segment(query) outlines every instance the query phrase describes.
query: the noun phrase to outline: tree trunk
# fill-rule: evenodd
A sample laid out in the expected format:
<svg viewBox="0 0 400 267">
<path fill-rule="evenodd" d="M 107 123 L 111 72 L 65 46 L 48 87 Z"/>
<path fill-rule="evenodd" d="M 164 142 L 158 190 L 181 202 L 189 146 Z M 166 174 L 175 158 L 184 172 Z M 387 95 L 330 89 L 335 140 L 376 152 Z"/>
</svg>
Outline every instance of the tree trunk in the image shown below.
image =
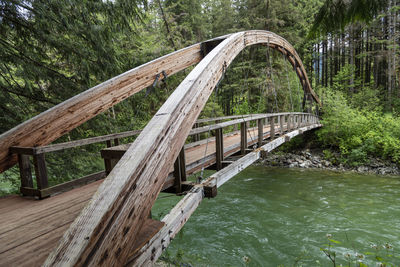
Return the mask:
<svg viewBox="0 0 400 267">
<path fill-rule="evenodd" d="M 352 66 L 354 66 L 354 31 L 353 27 L 355 27 L 351 24 L 349 28 L 349 64 Z M 349 86 L 350 84 L 349 91 L 350 89 L 350 94 L 353 94 L 354 92 L 354 72 L 352 71 L 350 78 Z"/>
</svg>

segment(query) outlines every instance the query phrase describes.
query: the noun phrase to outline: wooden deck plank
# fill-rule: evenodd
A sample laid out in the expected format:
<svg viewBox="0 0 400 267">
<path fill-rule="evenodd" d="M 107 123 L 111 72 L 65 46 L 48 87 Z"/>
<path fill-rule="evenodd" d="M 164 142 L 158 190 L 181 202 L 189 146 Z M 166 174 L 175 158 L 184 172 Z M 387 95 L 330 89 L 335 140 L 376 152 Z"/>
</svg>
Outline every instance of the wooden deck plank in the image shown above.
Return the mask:
<svg viewBox="0 0 400 267">
<path fill-rule="evenodd" d="M 0 255 L 6 252 L 11 249 L 16 248 L 23 244 L 31 241 L 58 228 L 67 223 L 71 223 L 86 204 L 88 200 L 84 200 L 74 205 L 61 209 L 54 213 L 47 216 L 43 216 L 36 220 L 31 223 L 27 223 L 21 226 L 12 228 L 12 229 L 0 235 Z M 25 234 L 29 232 L 29 235 Z"/>
<path fill-rule="evenodd" d="M 72 190 L 66 193 L 57 195 L 53 197 L 42 200 L 36 200 L 32 198 L 23 198 L 18 196 L 14 196 L 11 198 L 16 200 L 14 205 L 11 203 L 7 204 L 0 200 L 0 207 L 4 208 L 0 210 L 1 214 L 8 214 L 8 216 L 1 216 L 0 221 L 0 234 L 8 231 L 10 227 L 19 227 L 27 223 L 34 221 L 39 217 L 43 217 L 80 202 L 89 200 L 97 189 L 97 187 L 101 184 L 102 180 L 100 180 L 95 182 Z M 9 205 L 8 209 L 4 206 Z M 18 210 L 18 212 L 14 211 Z"/>
<path fill-rule="evenodd" d="M 22 245 L 15 249 L 9 250 L 7 252 L 0 254 L 0 267 L 17 266 L 26 267 L 40 266 L 44 261 L 69 226 L 70 222 L 50 232 Z"/>
<path fill-rule="evenodd" d="M 36 200 L 32 198 L 25 198 L 18 196 L 11 196 L 0 198 L 0 211 L 2 215 L 0 218 L 0 266 L 40 266 L 66 230 L 92 196 L 102 182 L 101 180 L 43 200 Z M 199 170 L 203 164 L 208 165 L 214 164 L 215 160 L 215 139 L 211 137 L 208 143 L 200 140 L 198 145 L 189 144 L 185 150 L 186 154 L 187 164 L 195 164 L 203 159 L 205 154 L 210 159 L 197 165 L 196 170 Z M 239 132 L 224 135 L 224 149 L 225 155 L 234 153 L 240 150 L 240 136 Z M 136 251 L 149 238 L 151 238 L 162 225 L 156 222 L 150 222 L 142 229 L 141 236 L 136 243 Z M 248 139 L 249 145 L 258 141 L 258 128 L 251 128 L 248 133 Z M 264 126 L 264 139 L 269 136 L 269 126 Z M 275 132 L 279 132 L 278 126 Z M 130 146 L 124 145 L 124 149 Z M 132 255 L 136 252 L 134 248 Z"/>
</svg>

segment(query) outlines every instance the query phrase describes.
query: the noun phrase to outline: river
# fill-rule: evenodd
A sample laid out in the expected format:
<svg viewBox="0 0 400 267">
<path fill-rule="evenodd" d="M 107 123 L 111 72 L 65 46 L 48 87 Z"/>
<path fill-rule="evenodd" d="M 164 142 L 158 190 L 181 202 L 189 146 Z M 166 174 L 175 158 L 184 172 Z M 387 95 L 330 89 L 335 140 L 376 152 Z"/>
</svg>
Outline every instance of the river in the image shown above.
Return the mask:
<svg viewBox="0 0 400 267">
<path fill-rule="evenodd" d="M 333 266 L 332 262 L 321 249 L 328 249 L 331 257 L 336 253 L 336 264 L 346 264 L 350 261 L 353 265 L 357 261 L 361 261 L 369 266 L 376 266 L 377 262 L 388 262 L 400 267 L 400 177 L 387 177 L 305 169 L 272 168 L 261 166 L 251 166 L 221 187 L 215 199 L 205 199 L 170 245 L 162 257 L 168 261 L 182 264 L 186 266 Z M 152 211 L 160 216 L 178 200 L 174 197 L 172 198 L 163 193 Z"/>
</svg>

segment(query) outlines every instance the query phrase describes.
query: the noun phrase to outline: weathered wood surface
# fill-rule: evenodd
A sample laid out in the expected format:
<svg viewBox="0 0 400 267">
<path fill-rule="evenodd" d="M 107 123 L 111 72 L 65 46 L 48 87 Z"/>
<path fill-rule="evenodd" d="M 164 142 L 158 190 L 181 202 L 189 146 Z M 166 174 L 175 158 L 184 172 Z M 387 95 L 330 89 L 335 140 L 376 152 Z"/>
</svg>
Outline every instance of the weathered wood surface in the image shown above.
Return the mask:
<svg viewBox="0 0 400 267">
<path fill-rule="evenodd" d="M 209 122 L 218 121 L 224 120 L 231 119 L 246 118 L 248 116 L 246 115 L 230 115 L 232 116 L 227 116 L 212 118 L 199 119 L 195 122 L 198 123 L 205 123 Z"/>
<path fill-rule="evenodd" d="M 231 35 L 227 35 L 182 49 L 137 67 L 92 88 L 72 98 L 67 100 L 0 135 L 0 172 L 12 167 L 17 161 L 17 156 L 10 153 L 9 148 L 13 146 L 28 147 L 32 147 L 46 145 L 119 102 L 151 85 L 158 74 L 165 70 L 166 75 L 171 75 L 180 71 L 199 62 L 208 50 L 203 48 L 209 43 L 213 46 Z M 289 61 L 293 66 L 301 82 L 304 91 L 312 96 L 314 100 L 321 105 L 320 101 L 315 93 L 312 89 L 303 65 L 301 60 L 292 46 L 284 39 L 272 33 L 267 32 L 263 32 L 265 38 L 260 41 L 251 40 L 251 35 L 257 35 L 256 31 L 248 32 L 250 42 L 245 43 L 246 46 L 259 43 L 270 46 L 277 49 L 286 56 Z"/>
<path fill-rule="evenodd" d="M 45 259 L 62 236 L 65 231 L 90 199 L 101 182 L 100 181 L 73 190 L 55 197 L 39 201 L 12 196 L 0 199 L 0 208 L 2 215 L 0 218 L 0 266 L 8 267 L 15 266 L 21 267 L 26 266 L 28 267 L 41 266 Z M 130 249 L 130 253 L 133 255 L 156 234 L 164 226 L 163 222 L 147 219 L 145 225 L 140 233 L 136 243 Z"/>
<path fill-rule="evenodd" d="M 257 150 L 248 154 L 221 170 L 217 172 L 200 184 L 191 189 L 187 195 L 161 220 L 165 223 L 162 229 L 150 240 L 146 243 L 135 257 L 130 257 L 126 265 L 131 266 L 152 266 L 157 260 L 165 248 L 167 248 L 171 241 L 191 216 L 204 198 L 204 190 L 206 187 L 221 186 L 247 167 L 260 158 L 261 153 L 264 152 L 268 153 L 285 142 L 285 137 L 289 137 L 292 138 L 305 131 L 321 127 L 321 124 L 315 124 L 291 132 L 270 142 Z"/>
<path fill-rule="evenodd" d="M 15 196 L 4 198 L 0 198 L 0 211 L 2 215 L 0 218 L 0 266 L 40 266 L 49 253 L 52 247 L 56 245 L 59 239 L 68 226 L 81 210 L 86 203 L 91 197 L 101 181 L 99 181 L 73 190 L 42 201 L 36 201 Z M 188 144 L 186 150 L 189 155 L 188 164 L 193 164 L 198 169 L 196 162 L 205 155 L 205 149 L 206 143 L 202 143 L 192 146 Z M 225 136 L 227 147 L 227 155 L 239 150 L 240 134 L 237 132 L 233 134 L 226 134 Z M 208 165 L 215 163 L 215 139 L 210 138 L 206 155 L 206 157 L 212 156 L 213 162 L 205 161 Z M 264 127 L 264 139 L 269 136 L 269 127 Z M 51 193 L 55 189 L 51 188 L 45 189 L 43 193 Z M 257 133 L 253 129 L 254 133 L 249 133 L 248 140 Z M 173 185 L 167 181 L 164 187 L 168 188 Z M 235 150 L 231 151 L 228 147 L 236 144 Z M 143 237 L 139 239 L 142 241 L 146 239 Z M 117 149 L 119 147 L 108 148 L 110 149 Z M 75 184 L 76 180 L 69 182 Z M 103 178 L 103 172 L 99 174 Z"/>
<path fill-rule="evenodd" d="M 260 158 L 261 154 L 266 152 L 267 153 L 271 151 L 282 144 L 289 141 L 294 137 L 306 131 L 321 127 L 321 124 L 314 124 L 312 125 L 295 130 L 284 135 L 269 142 L 261 147 L 239 159 L 233 163 L 222 170 L 210 176 L 203 184 L 205 186 L 211 187 L 215 185 L 219 187 L 229 180 L 244 169 Z"/>
<path fill-rule="evenodd" d="M 272 33 L 263 31 L 249 31 L 232 34 L 211 51 L 192 71 L 171 95 L 145 128 L 102 184 L 93 198 L 67 231 L 58 246 L 45 262 L 44 266 L 54 266 L 73 265 L 77 266 L 114 265 L 121 265 L 127 262 L 129 255 L 127 248 L 133 245 L 142 226 L 174 162 L 192 127 L 217 83 L 220 79 L 223 71 L 246 46 L 265 43 L 274 44 L 292 53 L 297 62 L 301 63 L 300 59 L 292 46 L 282 38 Z M 305 70 L 302 79 L 306 78 Z"/>
<path fill-rule="evenodd" d="M 0 266 L 40 266 L 57 243 L 65 231 L 86 204 L 91 198 L 101 181 L 93 183 L 73 190 L 44 200 L 34 200 L 17 196 L 11 196 L 4 198 L 0 198 L 0 230 Z"/>
<path fill-rule="evenodd" d="M 210 138 L 192 143 L 187 144 L 184 146 L 186 158 L 186 170 L 189 175 L 199 170 L 203 167 L 206 168 L 216 163 L 216 138 L 210 136 Z M 228 133 L 223 135 L 224 153 L 224 158 L 240 151 L 240 131 L 234 131 L 236 132 Z M 118 146 L 107 148 L 101 150 L 101 155 L 104 159 L 113 160 L 119 160 L 129 148 L 131 144 L 124 144 Z M 246 132 L 247 136 L 247 146 L 253 145 L 261 132 L 257 127 L 257 132 L 253 127 Z M 267 125 L 262 128 L 263 139 L 269 138 L 270 126 Z M 279 132 L 279 128 L 276 128 L 276 132 Z M 164 186 L 162 190 L 166 189 Z M 172 175 L 172 169 L 170 171 Z"/>
<path fill-rule="evenodd" d="M 13 196 L 0 199 L 0 244 L 0 266 L 37 266 L 41 265 L 52 249 L 57 243 L 66 229 L 91 197 L 101 182 L 99 181 L 59 195 L 39 201 Z M 137 241 L 131 248 L 129 257 L 131 262 L 149 262 L 156 259 L 164 248 L 168 246 L 169 242 L 183 225 L 200 202 L 204 192 L 199 188 L 191 191 L 185 199 L 192 199 L 194 194 L 198 194 L 194 201 L 190 200 L 192 204 L 179 205 L 168 216 L 163 219 L 164 226 L 156 222 L 145 221 L 147 227 L 141 230 Z M 236 151 L 239 151 L 240 136 L 237 132 L 235 135 L 226 135 L 224 140 L 226 147 L 225 152 L 232 146 L 232 142 L 236 142 Z M 188 150 L 192 152 L 198 149 L 197 157 L 204 157 L 204 144 L 196 146 L 189 146 Z M 250 139 L 254 138 L 254 143 L 258 142 L 258 127 L 253 129 L 252 133 L 248 135 L 250 145 Z M 212 140 L 209 149 L 214 149 L 213 156 L 215 162 L 215 140 Z M 264 126 L 264 138 L 269 137 L 269 127 Z M 268 152 L 277 145 L 274 140 L 274 146 L 268 147 Z M 184 213 L 179 213 L 183 206 Z M 284 135 L 293 137 L 292 133 Z M 304 130 L 314 128 L 312 127 L 302 129 Z M 229 170 L 227 166 L 223 171 Z M 275 128 L 279 133 L 279 127 Z M 298 134 L 303 133 L 299 129 Z M 161 226 L 162 230 L 158 232 Z"/>
<path fill-rule="evenodd" d="M 12 146 L 31 147 L 44 145 L 48 144 L 85 122 L 123 100 L 147 87 L 152 85 L 157 75 L 163 71 L 169 76 L 198 63 L 203 57 L 200 43 L 188 47 L 174 52 L 137 67 L 98 85 L 67 100 L 0 135 L 0 172 L 12 167 L 16 162 L 16 155 L 9 154 L 9 148 Z M 227 37 L 224 36 L 219 39 L 222 40 Z"/>
</svg>

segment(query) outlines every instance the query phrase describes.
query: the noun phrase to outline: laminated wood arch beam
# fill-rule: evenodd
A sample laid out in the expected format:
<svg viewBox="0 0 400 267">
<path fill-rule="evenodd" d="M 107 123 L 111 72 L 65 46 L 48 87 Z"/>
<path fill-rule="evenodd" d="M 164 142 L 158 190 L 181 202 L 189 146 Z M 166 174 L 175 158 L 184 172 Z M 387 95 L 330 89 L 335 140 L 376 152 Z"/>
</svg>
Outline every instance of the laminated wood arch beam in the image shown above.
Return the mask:
<svg viewBox="0 0 400 267">
<path fill-rule="evenodd" d="M 171 95 L 133 143 L 102 184 L 90 202 L 73 223 L 64 235 L 56 249 L 50 254 L 44 265 L 49 266 L 112 266 L 125 264 L 129 256 L 129 249 L 134 242 L 153 205 L 170 170 L 194 123 L 222 75 L 223 70 L 246 46 L 265 43 L 274 44 L 285 49 L 293 55 L 299 65 L 303 65 L 291 45 L 282 38 L 270 32 L 260 31 L 248 31 L 233 34 L 228 37 L 212 50 L 208 54 L 190 73 Z"/>
<path fill-rule="evenodd" d="M 50 144 L 50 143 L 92 118 L 132 95 L 152 85 L 158 75 L 162 74 L 163 72 L 169 76 L 197 63 L 214 47 L 228 36 L 222 36 L 217 38 L 193 45 L 174 52 L 139 66 L 104 82 L 77 95 L 30 119 L 0 135 L 0 173 L 15 165 L 17 161 L 17 156 L 10 153 L 9 148 L 13 146 L 32 147 Z"/>
<path fill-rule="evenodd" d="M 167 75 L 172 75 L 192 65 L 196 64 L 223 40 L 230 35 L 226 35 L 187 47 L 137 67 L 98 85 L 72 98 L 65 101 L 19 125 L 0 135 L 0 173 L 15 165 L 17 159 L 16 155 L 12 155 L 8 149 L 13 146 L 31 147 L 47 145 L 78 126 L 132 95 L 151 85 L 159 74 L 164 71 Z M 321 103 L 312 89 L 302 63 L 293 47 L 282 38 L 271 38 L 271 40 L 263 45 L 268 45 L 286 55 L 300 79 L 304 91 L 310 93 L 316 102 Z"/>
</svg>

